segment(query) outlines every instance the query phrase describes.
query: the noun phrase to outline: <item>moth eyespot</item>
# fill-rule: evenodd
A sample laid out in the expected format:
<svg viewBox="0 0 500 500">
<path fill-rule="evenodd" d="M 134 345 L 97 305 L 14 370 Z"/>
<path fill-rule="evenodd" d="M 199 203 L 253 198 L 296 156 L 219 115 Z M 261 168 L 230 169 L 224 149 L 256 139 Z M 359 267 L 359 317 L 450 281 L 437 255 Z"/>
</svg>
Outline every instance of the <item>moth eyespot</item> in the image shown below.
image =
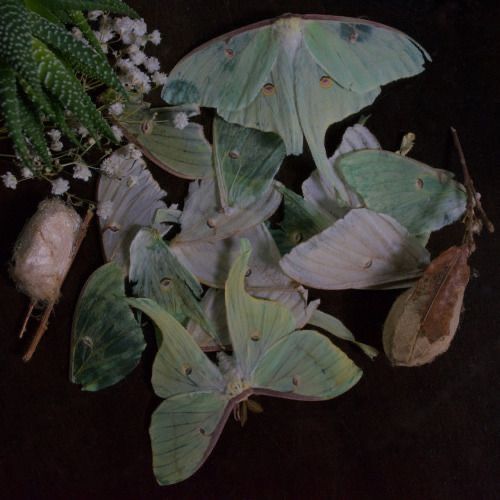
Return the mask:
<svg viewBox="0 0 500 500">
<path fill-rule="evenodd" d="M 152 133 L 154 127 L 153 122 L 152 120 L 146 120 L 142 122 L 140 126 L 140 129 L 142 133 L 148 135 Z"/>
<path fill-rule="evenodd" d="M 325 75 L 320 78 L 320 82 L 319 82 L 321 87 L 327 89 L 332 87 L 334 83 L 333 79 L 330 77 L 326 75 Z"/>
<path fill-rule="evenodd" d="M 359 34 L 355 31 L 353 31 L 350 36 L 349 38 L 349 42 L 351 43 L 355 43 L 358 39 L 359 38 Z"/>
<path fill-rule="evenodd" d="M 184 374 L 184 375 L 188 376 L 191 375 L 192 371 L 192 367 L 187 364 L 183 364 L 181 368 Z"/>
<path fill-rule="evenodd" d="M 245 277 L 249 277 L 252 273 L 251 267 L 250 269 L 249 267 L 245 273 Z"/>
<path fill-rule="evenodd" d="M 199 428 L 199 431 L 201 435 L 205 435 L 206 433 L 205 429 L 201 428 Z"/>
<path fill-rule="evenodd" d="M 93 342 L 93 340 L 88 336 L 84 336 L 81 340 L 81 341 L 83 344 L 84 345 L 90 349 L 92 349 L 94 345 Z"/>
<path fill-rule="evenodd" d="M 373 260 L 370 259 L 366 260 L 363 264 L 363 269 L 367 269 L 371 267 L 372 263 L 372 261 Z"/>
<path fill-rule="evenodd" d="M 166 288 L 169 287 L 170 283 L 171 283 L 171 279 L 167 277 L 165 277 L 160 280 L 160 284 L 162 288 Z"/>
<path fill-rule="evenodd" d="M 234 52 L 233 50 L 229 48 L 225 48 L 224 51 L 225 56 L 230 59 L 234 57 Z"/>
<path fill-rule="evenodd" d="M 117 223 L 109 223 L 105 228 L 105 230 L 108 230 L 112 232 L 118 232 L 121 228 L 121 226 Z"/>
<path fill-rule="evenodd" d="M 261 333 L 259 331 L 255 331 L 250 335 L 250 339 L 255 342 L 259 341 L 261 337 Z"/>
<path fill-rule="evenodd" d="M 292 383 L 294 386 L 298 386 L 299 384 L 299 377 L 296 375 L 294 375 L 292 379 Z"/>
<path fill-rule="evenodd" d="M 213 228 L 215 228 L 216 224 L 216 222 L 214 218 L 208 218 L 206 222 L 208 227 Z"/>
<path fill-rule="evenodd" d="M 302 233 L 298 232 L 294 232 L 292 235 L 292 238 L 295 243 L 299 243 L 303 240 L 303 236 Z"/>
<path fill-rule="evenodd" d="M 268 83 L 264 85 L 262 89 L 262 94 L 265 96 L 271 96 L 275 94 L 276 90 L 274 84 L 270 83 Z"/>
<path fill-rule="evenodd" d="M 228 155 L 231 159 L 238 159 L 240 157 L 240 153 L 237 151 L 233 150 L 229 152 Z"/>
<path fill-rule="evenodd" d="M 418 189 L 422 189 L 424 185 L 424 183 L 422 179 L 418 178 L 417 177 L 416 184 L 416 188 Z"/>
</svg>

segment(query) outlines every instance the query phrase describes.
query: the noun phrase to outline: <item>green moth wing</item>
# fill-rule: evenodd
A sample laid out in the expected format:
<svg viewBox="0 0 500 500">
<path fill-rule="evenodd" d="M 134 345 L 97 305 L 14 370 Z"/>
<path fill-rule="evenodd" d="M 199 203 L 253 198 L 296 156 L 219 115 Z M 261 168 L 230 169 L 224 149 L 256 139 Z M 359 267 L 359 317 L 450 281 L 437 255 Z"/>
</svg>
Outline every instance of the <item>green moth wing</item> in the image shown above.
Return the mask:
<svg viewBox="0 0 500 500">
<path fill-rule="evenodd" d="M 408 286 L 411 281 L 419 277 L 429 262 L 429 253 L 407 230 L 392 217 L 363 208 L 350 210 L 346 216 L 322 232 L 296 247 L 280 261 L 281 267 L 290 277 L 307 286 L 322 289 L 335 289 Z"/>
<path fill-rule="evenodd" d="M 335 346 L 324 336 L 314 331 L 304 330 L 292 332 L 270 347 L 258 361 L 252 373 L 252 385 L 257 388 L 256 392 L 264 388 L 264 395 L 268 389 L 272 394 L 283 398 L 312 400 L 331 399 L 347 391 L 358 382 L 362 375 L 362 371 L 339 349 Z"/>
<path fill-rule="evenodd" d="M 283 196 L 284 204 L 284 216 L 277 229 L 271 230 L 273 236 L 282 254 L 286 254 L 296 245 L 302 241 L 306 240 L 325 229 L 335 222 L 336 218 L 320 209 L 315 205 L 309 202 L 299 195 L 283 186 L 280 190 Z"/>
<path fill-rule="evenodd" d="M 202 351 L 186 330 L 177 320 L 152 299 L 135 299 L 131 298 L 127 300 L 131 306 L 141 311 L 149 316 L 160 330 L 162 335 L 162 341 L 153 365 L 152 382 L 156 394 L 164 399 L 175 395 L 196 392 L 223 392 L 225 387 L 225 381 L 219 369 Z"/>
<path fill-rule="evenodd" d="M 143 228 L 138 231 L 130 247 L 130 257 L 129 280 L 133 283 L 132 288 L 136 296 L 154 299 L 160 305 L 181 322 L 191 318 L 201 325 L 212 337 L 216 337 L 216 333 L 205 316 L 200 305 L 200 301 L 203 290 L 196 278 L 184 267 L 170 250 L 168 244 L 164 242 L 158 230 L 147 228 Z"/>
<path fill-rule="evenodd" d="M 304 199 L 323 211 L 332 215 L 337 218 L 345 215 L 346 209 L 336 197 L 336 193 L 327 182 L 324 181 L 319 170 L 315 169 L 309 177 L 303 182 L 302 187 Z M 333 171 L 335 162 L 339 156 L 361 149 L 382 149 L 376 137 L 368 130 L 370 129 L 359 123 L 347 128 L 343 134 L 341 142 L 332 156 L 327 159 Z M 350 206 L 359 208 L 360 204 L 355 193 L 349 186 L 349 192 Z"/>
<path fill-rule="evenodd" d="M 329 125 L 340 120 L 370 104 L 380 92 L 380 86 L 394 80 L 412 76 L 421 72 L 428 54 L 417 44 L 401 32 L 379 24 L 359 19 L 326 16 L 286 15 L 234 31 L 205 44 L 181 60 L 172 71 L 162 93 L 163 99 L 174 104 L 193 103 L 216 108 L 218 113 L 229 122 L 276 133 L 284 140 L 288 154 L 301 154 L 303 145 L 302 135 L 306 137 L 315 161 L 325 179 L 345 202 L 349 202 L 348 192 L 336 173 L 329 168 L 324 145 L 324 135 Z M 258 62 L 258 71 L 249 70 Z"/>
<path fill-rule="evenodd" d="M 200 114 L 198 106 L 192 105 L 173 107 L 166 107 L 150 108 L 148 103 L 127 103 L 124 107 L 124 112 L 114 120 L 119 124 L 128 140 L 136 144 L 149 159 L 161 168 L 177 176 L 188 179 L 206 178 L 213 175 L 212 160 L 212 149 L 205 137 L 201 125 L 187 120 Z"/>
<path fill-rule="evenodd" d="M 248 270 L 248 263 L 251 251 L 250 243 L 246 240 L 241 240 L 241 253 L 232 266 L 226 284 L 226 291 L 225 298 L 228 324 L 231 340 L 237 363 L 243 378 L 250 379 L 252 371 L 261 357 L 274 343 L 295 330 L 295 321 L 290 311 L 282 305 L 274 302 L 254 298 L 247 293 L 245 287 L 245 276 Z"/>
<path fill-rule="evenodd" d="M 133 239 L 140 227 L 152 225 L 157 210 L 167 208 L 163 200 L 167 195 L 156 182 L 147 168 L 144 160 L 136 160 L 129 156 L 127 146 L 114 153 L 117 159 L 114 176 L 100 175 L 97 193 L 98 205 L 109 204 L 110 212 L 107 217 L 100 217 L 99 221 L 101 230 L 103 248 L 106 260 L 117 262 L 127 273 L 129 265 L 129 249 Z"/>
<path fill-rule="evenodd" d="M 220 201 L 223 209 L 237 205 L 246 204 L 259 198 L 270 189 L 274 178 L 285 156 L 284 144 L 278 135 L 271 133 L 267 133 L 229 123 L 216 116 L 213 127 L 214 155 L 214 164 L 219 190 Z"/>
<path fill-rule="evenodd" d="M 81 292 L 76 308 L 73 323 L 71 341 L 70 374 L 72 383 L 81 384 L 83 390 L 96 391 L 117 383 L 133 370 L 139 362 L 145 343 L 141 329 L 127 304 L 124 287 L 124 277 L 121 269 L 114 263 L 108 263 L 96 270 L 91 276 Z"/>
<path fill-rule="evenodd" d="M 335 161 L 335 168 L 360 197 L 363 205 L 372 210 L 392 216 L 408 229 L 410 233 L 415 235 L 434 231 L 457 220 L 464 213 L 466 202 L 466 195 L 464 187 L 453 179 L 451 173 L 436 169 L 410 158 L 386 151 L 368 150 L 361 150 L 341 156 Z"/>
<path fill-rule="evenodd" d="M 150 434 L 153 456 L 153 469 L 158 483 L 162 485 L 174 484 L 188 478 L 200 468 L 214 447 L 218 439 L 232 408 L 228 404 L 228 400 L 217 393 L 209 392 L 205 393 L 191 393 L 181 394 L 163 401 L 153 414 L 150 429 Z"/>
</svg>

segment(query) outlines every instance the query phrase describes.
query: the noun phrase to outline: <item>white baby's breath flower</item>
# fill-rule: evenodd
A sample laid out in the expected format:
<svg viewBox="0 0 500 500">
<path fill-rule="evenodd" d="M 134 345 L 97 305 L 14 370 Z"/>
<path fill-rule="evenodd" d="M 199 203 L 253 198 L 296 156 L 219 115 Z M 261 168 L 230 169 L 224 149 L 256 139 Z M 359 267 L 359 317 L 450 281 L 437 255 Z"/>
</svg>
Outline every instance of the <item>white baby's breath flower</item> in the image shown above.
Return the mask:
<svg viewBox="0 0 500 500">
<path fill-rule="evenodd" d="M 99 17 L 103 15 L 103 11 L 99 10 L 94 10 L 89 12 L 88 11 L 87 18 L 91 21 L 96 21 Z"/>
<path fill-rule="evenodd" d="M 57 139 L 50 144 L 50 149 L 55 152 L 60 152 L 63 148 L 63 143 Z"/>
<path fill-rule="evenodd" d="M 161 34 L 159 30 L 155 29 L 149 36 L 149 41 L 155 45 L 159 45 L 161 41 Z"/>
<path fill-rule="evenodd" d="M 137 147 L 133 144 L 128 144 L 127 147 L 126 153 L 126 157 L 130 158 L 131 159 L 138 160 L 142 158 L 142 154 L 140 150 L 136 148 Z"/>
<path fill-rule="evenodd" d="M 51 193 L 55 195 L 61 195 L 68 191 L 69 187 L 69 183 L 66 179 L 58 178 L 52 181 L 51 182 L 52 186 Z"/>
<path fill-rule="evenodd" d="M 180 112 L 175 114 L 173 122 L 175 128 L 182 130 L 189 124 L 189 119 L 186 113 L 184 112 Z"/>
<path fill-rule="evenodd" d="M 139 50 L 137 50 L 130 54 L 130 58 L 133 63 L 137 66 L 141 65 L 147 61 L 147 57 L 143 51 Z M 135 44 L 134 47 L 136 47 Z"/>
<path fill-rule="evenodd" d="M 92 137 L 89 137 L 87 140 L 87 144 L 88 146 L 92 146 L 96 144 L 96 140 Z"/>
<path fill-rule="evenodd" d="M 132 31 L 138 36 L 144 36 L 147 32 L 147 25 L 144 20 L 145 19 L 138 19 L 133 21 Z"/>
<path fill-rule="evenodd" d="M 21 175 L 24 179 L 28 179 L 33 178 L 34 175 L 32 170 L 31 169 L 27 167 L 23 167 L 21 170 Z"/>
<path fill-rule="evenodd" d="M 167 80 L 167 76 L 165 73 L 156 71 L 151 78 L 152 82 L 156 85 L 161 85 L 165 84 Z"/>
<path fill-rule="evenodd" d="M 114 153 L 107 157 L 101 164 L 101 171 L 106 175 L 110 177 L 116 177 L 119 166 L 119 162 L 118 157 L 120 156 L 116 153 Z"/>
<path fill-rule="evenodd" d="M 103 220 L 107 220 L 110 216 L 112 213 L 113 209 L 113 205 L 112 201 L 103 201 L 98 203 L 96 212 L 99 217 Z"/>
<path fill-rule="evenodd" d="M 3 183 L 7 188 L 15 190 L 17 186 L 18 181 L 16 177 L 11 173 L 13 172 L 8 171 L 7 173 L 1 176 Z"/>
<path fill-rule="evenodd" d="M 144 47 L 147 43 L 148 41 L 148 37 L 146 36 L 140 36 L 134 35 L 134 43 L 140 47 Z"/>
<path fill-rule="evenodd" d="M 101 43 L 100 46 L 101 50 L 104 54 L 108 54 L 109 51 L 108 46 L 106 43 Z"/>
<path fill-rule="evenodd" d="M 91 178 L 92 174 L 90 169 L 89 168 L 86 164 L 82 162 L 77 162 L 79 163 L 76 163 L 73 169 L 73 178 L 78 179 L 80 179 L 86 182 Z"/>
<path fill-rule="evenodd" d="M 119 68 L 121 71 L 126 72 L 131 71 L 134 66 L 133 62 L 130 59 L 126 58 L 118 58 L 116 61 L 115 66 Z"/>
<path fill-rule="evenodd" d="M 120 102 L 115 102 L 115 103 L 110 106 L 109 106 L 108 110 L 111 114 L 115 116 L 119 116 L 123 113 L 124 109 L 124 105 Z"/>
<path fill-rule="evenodd" d="M 62 135 L 60 130 L 56 129 L 52 129 L 48 131 L 47 134 L 51 139 L 51 140 L 55 142 L 60 140 L 61 136 Z"/>
<path fill-rule="evenodd" d="M 121 141 L 123 137 L 123 133 L 121 129 L 121 128 L 116 125 L 113 125 L 111 128 L 113 133 L 115 137 L 118 142 L 122 142 Z"/>
<path fill-rule="evenodd" d="M 149 73 L 153 73 L 160 70 L 160 65 L 159 60 L 155 57 L 149 57 L 145 60 L 144 65 Z"/>
<path fill-rule="evenodd" d="M 87 128 L 83 126 L 79 126 L 77 130 L 77 134 L 83 138 L 87 137 L 89 134 L 89 132 Z"/>
</svg>

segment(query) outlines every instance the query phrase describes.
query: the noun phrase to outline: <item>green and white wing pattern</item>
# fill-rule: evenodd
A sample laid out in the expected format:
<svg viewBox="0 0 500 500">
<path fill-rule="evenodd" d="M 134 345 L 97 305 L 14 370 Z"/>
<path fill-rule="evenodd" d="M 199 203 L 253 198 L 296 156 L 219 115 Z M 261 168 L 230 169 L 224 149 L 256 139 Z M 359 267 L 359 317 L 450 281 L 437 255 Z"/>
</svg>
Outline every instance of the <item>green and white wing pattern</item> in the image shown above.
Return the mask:
<svg viewBox="0 0 500 500">
<path fill-rule="evenodd" d="M 343 218 L 322 232 L 296 247 L 281 260 L 280 264 L 285 273 L 297 281 L 307 286 L 322 289 L 335 289 L 409 286 L 411 282 L 420 276 L 429 263 L 429 253 L 405 228 L 392 217 L 365 209 L 353 209 Z"/>
<path fill-rule="evenodd" d="M 203 127 L 199 124 L 188 121 L 191 117 L 199 115 L 199 106 L 191 105 L 172 107 L 149 108 L 150 105 L 142 104 L 126 104 L 123 113 L 115 119 L 129 140 L 137 145 L 150 160 L 160 167 L 176 176 L 188 179 L 193 179 L 209 177 L 213 175 L 212 160 L 212 148 L 204 136 Z"/>
<path fill-rule="evenodd" d="M 224 378 L 218 368 L 202 351 L 183 326 L 159 305 L 151 299 L 135 299 L 129 298 L 128 302 L 131 306 L 141 311 L 150 317 L 162 333 L 162 341 L 153 365 L 152 383 L 156 394 L 164 399 L 175 395 L 196 392 L 224 392 L 225 384 Z"/>
<path fill-rule="evenodd" d="M 188 196 L 185 201 L 184 208 L 180 219 L 181 231 L 172 241 L 177 245 L 186 244 L 191 245 L 196 242 L 205 242 L 221 240 L 235 235 L 255 226 L 270 217 L 277 209 L 281 201 L 281 194 L 272 186 L 256 200 L 251 200 L 237 206 L 231 207 L 227 210 L 223 210 L 219 199 L 217 185 L 214 179 L 206 179 L 200 182 L 195 181 L 190 184 Z"/>
<path fill-rule="evenodd" d="M 251 377 L 251 384 L 257 394 L 266 394 L 289 399 L 321 400 L 333 398 L 345 392 L 355 385 L 361 377 L 362 372 L 340 349 L 335 346 L 324 336 L 314 331 L 302 330 L 291 333 L 269 348 L 256 364 Z"/>
<path fill-rule="evenodd" d="M 232 407 L 230 399 L 224 392 L 226 383 L 220 371 L 201 350 L 183 326 L 156 303 L 149 299 L 129 299 L 129 304 L 147 314 L 161 331 L 163 339 L 153 365 L 152 384 L 157 395 L 165 399 L 154 412 L 150 428 L 153 454 L 153 468 L 158 482 L 163 485 L 176 483 L 189 477 L 201 466 L 215 445 Z"/>
<path fill-rule="evenodd" d="M 71 339 L 70 372 L 71 382 L 82 385 L 83 390 L 96 391 L 112 385 L 120 381 L 136 367 L 140 360 L 145 343 L 142 331 L 135 319 L 126 301 L 123 271 L 113 262 L 100 267 L 90 276 L 79 297 L 74 316 Z"/>
<path fill-rule="evenodd" d="M 214 153 L 214 164 L 219 190 L 221 204 L 223 209 L 235 206 L 246 206 L 250 202 L 257 200 L 270 189 L 274 178 L 285 156 L 284 144 L 278 135 L 264 132 L 229 123 L 216 116 L 213 127 Z"/>
<path fill-rule="evenodd" d="M 140 226 L 152 226 L 156 210 L 168 208 L 163 200 L 167 195 L 156 182 L 147 168 L 144 160 L 136 160 L 128 156 L 127 148 L 125 147 L 113 154 L 122 159 L 116 163 L 115 171 L 113 176 L 101 175 L 98 186 L 97 201 L 102 206 L 108 205 L 110 209 L 107 217 L 99 219 L 101 230 L 103 247 L 106 260 L 117 262 L 127 273 L 129 264 L 129 247 Z"/>
<path fill-rule="evenodd" d="M 231 340 L 237 365 L 243 378 L 250 379 L 252 371 L 260 359 L 267 350 L 282 338 L 295 330 L 295 321 L 290 311 L 279 303 L 254 298 L 247 293 L 245 287 L 245 276 L 249 269 L 248 264 L 251 251 L 250 243 L 246 240 L 241 240 L 241 253 L 232 266 L 226 284 L 226 306 L 228 325 Z"/>
<path fill-rule="evenodd" d="M 450 172 L 436 169 L 410 158 L 386 151 L 362 150 L 343 155 L 336 160 L 335 168 L 360 197 L 363 205 L 372 210 L 392 216 L 408 229 L 409 233 L 417 235 L 434 231 L 457 220 L 465 212 L 466 196 L 464 187 L 453 179 Z"/>
<path fill-rule="evenodd" d="M 249 127 L 277 133 L 285 142 L 287 154 L 301 154 L 304 134 L 315 161 L 326 182 L 347 203 L 351 202 L 348 190 L 343 182 L 329 166 L 324 145 L 324 135 L 329 125 L 339 121 L 372 103 L 380 92 L 380 86 L 398 79 L 412 76 L 422 71 L 428 55 L 421 47 L 401 32 L 372 22 L 349 18 L 321 16 L 287 16 L 250 26 L 209 42 L 186 57 L 174 68 L 161 96 L 169 103 L 193 103 L 216 108 L 219 114 L 228 121 Z"/>
<path fill-rule="evenodd" d="M 153 458 L 153 469 L 157 480 L 162 486 L 176 483 L 186 479 L 196 472 L 203 464 L 217 442 L 232 407 L 227 398 L 216 392 L 181 394 L 163 401 L 153 414 L 149 432 L 152 444 Z"/>
<path fill-rule="evenodd" d="M 202 326 L 204 330 L 210 333 L 212 337 L 216 337 L 216 333 L 205 316 L 201 307 L 200 301 L 203 290 L 196 278 L 182 265 L 156 230 L 148 228 L 143 228 L 138 231 L 130 247 L 130 259 L 129 280 L 133 283 L 132 288 L 135 296 L 153 299 L 180 322 L 184 322 L 189 317 Z"/>
</svg>

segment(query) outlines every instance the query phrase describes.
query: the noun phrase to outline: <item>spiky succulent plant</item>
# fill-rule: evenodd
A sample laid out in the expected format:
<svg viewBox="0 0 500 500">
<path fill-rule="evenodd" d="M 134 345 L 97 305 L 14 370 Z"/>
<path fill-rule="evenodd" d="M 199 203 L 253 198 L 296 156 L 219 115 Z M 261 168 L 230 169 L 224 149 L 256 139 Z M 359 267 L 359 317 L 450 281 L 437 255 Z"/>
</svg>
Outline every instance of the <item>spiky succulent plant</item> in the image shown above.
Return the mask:
<svg viewBox="0 0 500 500">
<path fill-rule="evenodd" d="M 47 174 L 53 170 L 52 157 L 45 140 L 44 129 L 47 121 L 60 129 L 72 142 L 76 140 L 66 119 L 68 114 L 87 129 L 97 141 L 102 136 L 116 143 L 113 132 L 86 92 L 78 76 L 82 76 L 104 84 L 126 97 L 126 92 L 100 48 L 99 43 L 81 11 L 98 9 L 137 18 L 138 14 L 121 0 L 1 0 L 0 5 L 0 110 L 15 151 L 22 164 L 36 173 L 41 169 Z M 86 38 L 78 40 L 68 30 L 68 26 L 77 26 Z"/>
</svg>

